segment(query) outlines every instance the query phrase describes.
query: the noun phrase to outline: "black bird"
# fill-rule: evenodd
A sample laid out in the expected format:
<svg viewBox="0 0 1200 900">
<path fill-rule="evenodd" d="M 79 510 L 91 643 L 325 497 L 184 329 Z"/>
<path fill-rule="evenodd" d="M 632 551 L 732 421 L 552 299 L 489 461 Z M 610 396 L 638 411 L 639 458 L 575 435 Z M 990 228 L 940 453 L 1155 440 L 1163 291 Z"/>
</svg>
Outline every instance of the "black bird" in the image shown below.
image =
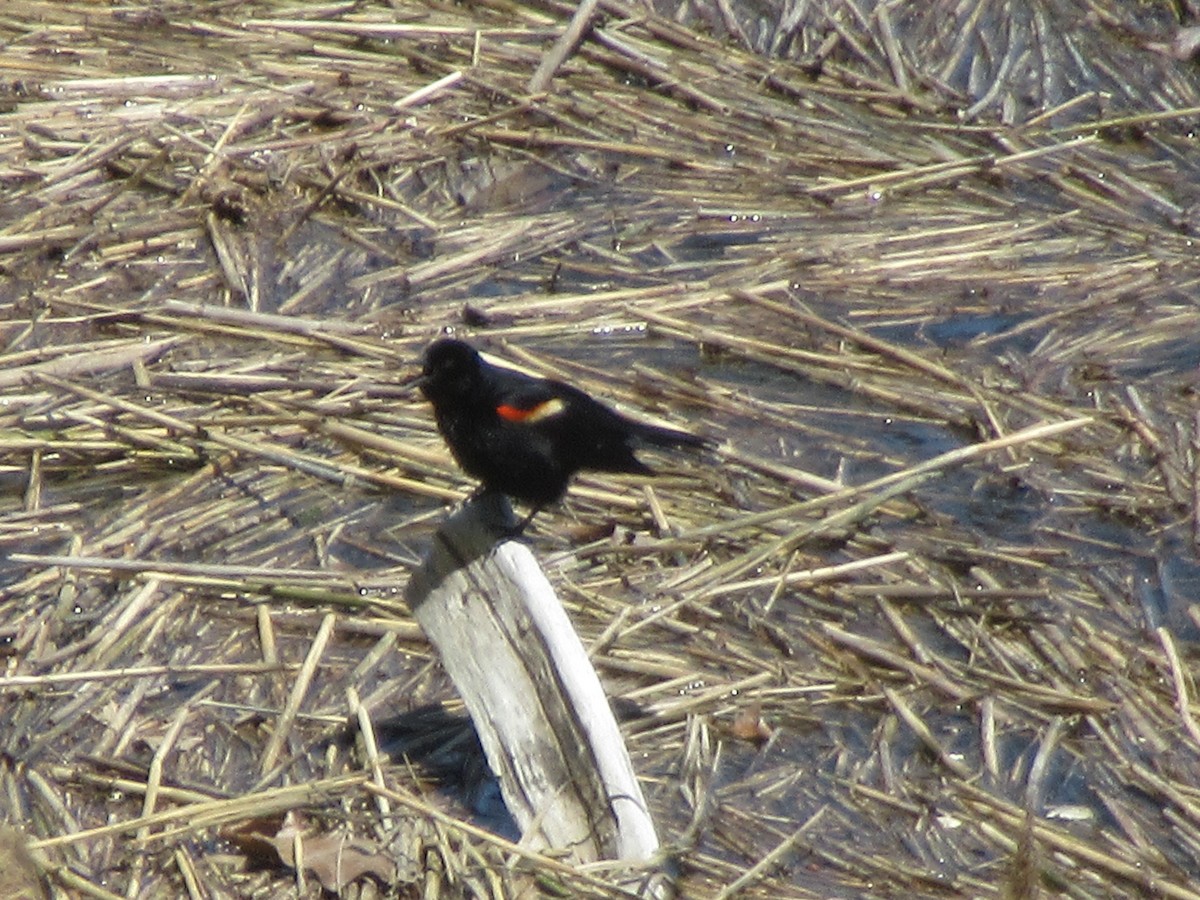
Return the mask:
<svg viewBox="0 0 1200 900">
<path fill-rule="evenodd" d="M 638 422 L 620 414 L 579 389 L 558 381 L 539 378 L 488 363 L 472 346 L 458 339 L 440 339 L 431 344 L 423 356 L 423 372 L 416 381 L 425 397 L 432 403 L 439 430 L 463 471 L 481 480 L 483 489 L 497 491 L 534 506 L 521 529 L 545 506 L 562 498 L 573 475 L 582 469 L 651 475 L 654 471 L 637 459 L 633 451 L 642 444 L 660 447 L 707 446 L 708 440 L 686 432 Z"/>
</svg>

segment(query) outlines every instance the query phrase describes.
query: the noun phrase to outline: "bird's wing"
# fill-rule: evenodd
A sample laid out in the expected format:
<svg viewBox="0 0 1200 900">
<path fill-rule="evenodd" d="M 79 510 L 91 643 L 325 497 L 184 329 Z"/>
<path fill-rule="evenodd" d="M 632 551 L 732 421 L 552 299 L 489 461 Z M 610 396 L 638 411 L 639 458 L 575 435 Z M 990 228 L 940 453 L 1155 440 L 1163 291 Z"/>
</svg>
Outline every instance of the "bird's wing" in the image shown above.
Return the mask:
<svg viewBox="0 0 1200 900">
<path fill-rule="evenodd" d="M 566 409 L 566 402 L 561 390 L 549 381 L 532 378 L 515 373 L 500 372 L 493 398 L 496 412 L 503 419 L 512 422 L 531 424 L 554 417 Z"/>
</svg>

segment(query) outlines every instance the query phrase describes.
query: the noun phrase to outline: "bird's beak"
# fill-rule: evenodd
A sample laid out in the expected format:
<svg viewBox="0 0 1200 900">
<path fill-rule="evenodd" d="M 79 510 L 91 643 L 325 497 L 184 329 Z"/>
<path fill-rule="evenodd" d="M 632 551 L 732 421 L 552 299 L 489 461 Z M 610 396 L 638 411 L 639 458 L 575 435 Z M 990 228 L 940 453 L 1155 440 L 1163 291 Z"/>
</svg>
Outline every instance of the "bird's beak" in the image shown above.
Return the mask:
<svg viewBox="0 0 1200 900">
<path fill-rule="evenodd" d="M 428 380 L 426 375 L 422 372 L 418 372 L 401 380 L 397 385 L 403 392 L 413 392 L 420 389 Z"/>
</svg>

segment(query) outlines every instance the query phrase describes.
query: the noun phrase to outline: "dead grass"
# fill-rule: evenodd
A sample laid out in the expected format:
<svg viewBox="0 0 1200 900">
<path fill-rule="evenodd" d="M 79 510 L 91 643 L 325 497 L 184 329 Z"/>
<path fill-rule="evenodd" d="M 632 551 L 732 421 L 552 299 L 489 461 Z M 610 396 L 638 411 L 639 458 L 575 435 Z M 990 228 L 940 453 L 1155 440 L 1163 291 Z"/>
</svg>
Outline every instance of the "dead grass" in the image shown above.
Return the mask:
<svg viewBox="0 0 1200 900">
<path fill-rule="evenodd" d="M 1200 896 L 1200 731 L 1195 720 L 1197 485 L 1197 71 L 1161 52 L 1160 12 L 1101 2 L 1038 4 L 1005 23 L 972 15 L 995 4 L 932 4 L 929 21 L 819 3 L 806 27 L 763 29 L 726 5 L 683 7 L 678 21 L 605 0 L 597 24 L 537 94 L 528 86 L 574 9 L 556 3 L 384 6 L 276 2 L 103 7 L 43 1 L 0 13 L 0 267 L 0 637 L 3 649 L 0 820 L 22 827 L 63 895 L 135 897 L 320 895 L 320 885 L 270 861 L 256 869 L 229 829 L 297 809 L 318 836 L 350 831 L 399 864 L 400 895 L 511 896 L 526 888 L 610 897 L 611 879 L 534 857 L 472 825 L 420 767 L 388 757 L 373 733 L 398 714 L 455 698 L 397 596 L 445 506 L 471 489 L 447 460 L 426 409 L 397 387 L 430 337 L 452 326 L 514 360 L 722 439 L 716 459 L 660 462 L 660 479 L 582 478 L 566 507 L 538 522 L 536 545 L 613 695 L 638 704 L 627 734 L 684 896 Z M 387 893 L 368 879 L 345 889 L 362 897 Z M 951 71 L 945 49 L 979 64 Z"/>
</svg>

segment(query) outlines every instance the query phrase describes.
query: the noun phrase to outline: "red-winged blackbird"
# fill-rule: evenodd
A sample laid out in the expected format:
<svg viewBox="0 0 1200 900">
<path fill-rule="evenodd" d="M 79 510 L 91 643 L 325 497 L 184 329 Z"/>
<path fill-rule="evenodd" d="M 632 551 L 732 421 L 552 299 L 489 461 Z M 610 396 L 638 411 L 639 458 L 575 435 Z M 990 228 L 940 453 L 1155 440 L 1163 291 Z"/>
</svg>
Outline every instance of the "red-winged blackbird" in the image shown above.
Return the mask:
<svg viewBox="0 0 1200 900">
<path fill-rule="evenodd" d="M 634 456 L 634 450 L 642 444 L 662 447 L 705 446 L 708 440 L 677 430 L 637 422 L 618 413 L 578 389 L 561 382 L 534 377 L 486 362 L 474 348 L 460 340 L 442 339 L 433 343 L 424 354 L 422 375 L 416 380 L 426 398 L 432 403 L 438 428 L 462 470 L 481 480 L 484 490 L 493 490 L 533 505 L 534 509 L 522 527 L 543 507 L 563 497 L 571 477 L 581 469 L 649 475 L 654 472 Z"/>
</svg>

